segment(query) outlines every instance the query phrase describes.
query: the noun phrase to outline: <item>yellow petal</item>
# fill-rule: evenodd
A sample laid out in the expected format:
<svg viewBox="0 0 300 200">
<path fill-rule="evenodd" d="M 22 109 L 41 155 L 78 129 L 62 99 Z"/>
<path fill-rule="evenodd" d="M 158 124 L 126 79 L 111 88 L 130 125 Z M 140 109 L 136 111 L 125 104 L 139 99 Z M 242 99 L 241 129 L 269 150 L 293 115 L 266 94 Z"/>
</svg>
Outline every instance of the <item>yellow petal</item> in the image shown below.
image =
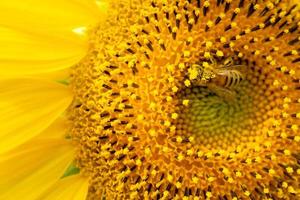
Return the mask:
<svg viewBox="0 0 300 200">
<path fill-rule="evenodd" d="M 9 77 L 48 72 L 64 69 L 77 63 L 85 54 L 87 49 L 87 45 L 86 37 L 82 37 L 90 25 L 94 25 L 104 18 L 105 8 L 105 3 L 94 0 L 8 0 L 0 0 L 0 7 L 0 77 Z"/>
<path fill-rule="evenodd" d="M 67 134 L 70 129 L 70 121 L 66 118 L 68 117 L 64 115 L 59 117 L 52 123 L 52 124 L 41 133 L 36 136 L 35 138 L 40 140 L 41 139 L 51 139 L 64 138 L 68 138 L 69 136 Z"/>
<path fill-rule="evenodd" d="M 79 27 L 83 27 L 92 24 L 97 23 L 102 16 L 103 12 L 103 8 L 98 6 L 97 0 L 42 0 L 28 0 L 24 1 L 16 0 L 0 0 L 0 25 L 5 27 L 16 28 L 20 30 L 25 30 L 29 32 L 36 32 L 50 34 L 60 34 L 60 31 L 67 30 L 69 31 Z"/>
<path fill-rule="evenodd" d="M 61 84 L 32 79 L 15 79 L 11 80 L 1 80 L 0 83 L 0 153 L 10 150 L 32 138 L 44 130 L 64 112 L 72 100 L 72 96 L 71 93 L 67 87 Z"/>
<path fill-rule="evenodd" d="M 0 199 L 11 200 L 16 200 L 20 199 L 25 200 L 30 200 L 35 199 L 58 181 L 74 157 L 74 149 L 66 139 L 57 137 L 49 138 L 45 135 L 45 137 L 38 137 L 27 142 L 12 151 L 0 155 Z M 59 131 L 52 126 L 43 134 L 47 134 L 53 131 Z M 57 135 L 61 137 L 65 130 L 61 129 Z"/>
<path fill-rule="evenodd" d="M 0 27 L 0 77 L 10 77 L 42 73 L 47 73 L 68 68 L 79 62 L 86 53 L 86 49 L 87 45 L 84 41 L 67 39 L 26 33 L 10 29 Z"/>
<path fill-rule="evenodd" d="M 61 70 L 47 73 L 38 74 L 34 77 L 38 77 L 42 79 L 51 80 L 62 82 L 63 82 L 64 79 L 67 83 L 70 77 L 70 69 L 63 69 L 65 70 Z"/>
<path fill-rule="evenodd" d="M 40 199 L 43 200 L 85 200 L 87 195 L 88 189 L 88 179 L 79 175 L 72 175 L 74 176 L 69 176 L 65 178 L 60 179 L 57 183 L 46 192 L 44 194 Z"/>
</svg>

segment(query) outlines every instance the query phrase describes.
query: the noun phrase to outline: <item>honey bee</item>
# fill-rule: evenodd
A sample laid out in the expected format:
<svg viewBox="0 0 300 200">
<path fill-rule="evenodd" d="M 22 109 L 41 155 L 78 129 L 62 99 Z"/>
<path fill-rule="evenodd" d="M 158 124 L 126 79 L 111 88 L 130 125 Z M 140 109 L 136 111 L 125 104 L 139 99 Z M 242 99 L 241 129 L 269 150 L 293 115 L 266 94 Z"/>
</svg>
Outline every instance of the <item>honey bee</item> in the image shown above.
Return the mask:
<svg viewBox="0 0 300 200">
<path fill-rule="evenodd" d="M 214 92 L 219 96 L 227 100 L 231 101 L 235 99 L 236 94 L 235 90 L 245 78 L 243 72 L 246 66 L 240 65 L 235 64 L 232 58 L 228 58 L 224 60 L 221 64 L 217 62 L 214 58 L 211 58 L 210 62 L 203 62 L 200 66 L 200 64 L 193 65 L 191 69 L 195 72 L 196 69 L 198 73 L 190 73 L 189 78 L 195 80 L 196 85 L 205 86 L 209 89 Z M 189 72 L 193 72 L 192 70 Z"/>
</svg>

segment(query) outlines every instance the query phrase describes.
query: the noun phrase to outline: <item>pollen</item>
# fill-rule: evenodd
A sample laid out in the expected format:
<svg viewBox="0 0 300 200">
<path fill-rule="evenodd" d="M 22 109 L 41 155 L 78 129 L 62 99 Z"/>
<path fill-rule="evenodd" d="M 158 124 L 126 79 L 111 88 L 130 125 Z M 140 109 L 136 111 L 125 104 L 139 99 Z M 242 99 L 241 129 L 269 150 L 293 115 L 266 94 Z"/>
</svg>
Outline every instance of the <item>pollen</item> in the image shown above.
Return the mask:
<svg viewBox="0 0 300 200">
<path fill-rule="evenodd" d="M 124 0 L 110 2 L 107 20 L 94 27 L 85 27 L 84 33 L 89 39 L 88 55 L 72 68 L 70 85 L 75 97 L 68 113 L 71 125 L 70 136 L 77 148 L 75 164 L 90 180 L 88 199 L 236 199 L 299 199 L 300 165 L 300 135 L 299 131 L 300 119 L 300 55 L 300 21 L 299 8 L 287 0 L 235 0 L 216 0 L 212 1 L 184 0 Z"/>
</svg>

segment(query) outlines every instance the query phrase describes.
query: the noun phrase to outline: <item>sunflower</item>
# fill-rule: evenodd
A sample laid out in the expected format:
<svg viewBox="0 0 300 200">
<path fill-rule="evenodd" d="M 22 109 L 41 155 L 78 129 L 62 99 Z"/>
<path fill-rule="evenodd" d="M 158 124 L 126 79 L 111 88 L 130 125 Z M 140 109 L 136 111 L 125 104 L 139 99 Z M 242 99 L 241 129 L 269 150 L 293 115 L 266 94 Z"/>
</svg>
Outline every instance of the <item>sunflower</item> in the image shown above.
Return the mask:
<svg viewBox="0 0 300 200">
<path fill-rule="evenodd" d="M 257 199 L 300 199 L 300 136 L 299 132 L 300 118 L 300 15 L 296 2 L 287 0 L 157 0 L 83 1 L 75 0 L 59 1 L 13 0 L 0 3 L 2 55 L 0 92 L 1 117 L 0 136 L 0 199 L 185 199 L 218 199 L 222 200 Z"/>
</svg>

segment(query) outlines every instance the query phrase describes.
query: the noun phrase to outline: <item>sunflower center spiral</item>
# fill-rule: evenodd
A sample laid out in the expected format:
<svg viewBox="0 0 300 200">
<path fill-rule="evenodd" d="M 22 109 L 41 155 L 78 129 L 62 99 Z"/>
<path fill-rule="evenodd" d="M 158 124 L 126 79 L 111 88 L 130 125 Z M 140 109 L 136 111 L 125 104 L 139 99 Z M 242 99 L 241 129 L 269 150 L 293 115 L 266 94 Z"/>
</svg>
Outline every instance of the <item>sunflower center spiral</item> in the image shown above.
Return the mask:
<svg viewBox="0 0 300 200">
<path fill-rule="evenodd" d="M 193 135 L 198 143 L 210 149 L 225 149 L 233 147 L 242 142 L 248 142 L 246 141 L 257 133 L 258 129 L 268 117 L 268 112 L 272 112 L 276 105 L 274 95 L 276 88 L 272 87 L 271 82 L 268 78 L 262 71 L 258 71 L 257 66 L 251 65 L 242 67 L 246 67 L 240 75 L 245 77 L 241 80 L 233 77 L 218 77 L 226 79 L 224 85 L 215 85 L 215 87 L 209 87 L 210 83 L 208 82 L 202 85 L 195 83 L 189 87 L 185 87 L 177 93 L 177 98 L 181 101 L 188 100 L 189 106 L 179 105 L 178 110 L 179 116 L 175 123 L 178 131 L 184 135 Z M 235 66 L 228 66 L 226 70 L 230 71 Z M 240 69 L 242 65 L 236 65 L 236 70 Z M 227 88 L 225 84 L 232 86 Z"/>
<path fill-rule="evenodd" d="M 182 112 L 176 124 L 178 130 L 186 134 L 190 134 L 194 135 L 196 140 L 200 143 L 211 148 L 215 148 L 219 147 L 224 148 L 236 142 L 236 139 L 243 135 L 243 130 L 247 130 L 249 126 L 253 125 L 253 120 L 254 110 L 253 103 L 249 96 L 242 92 L 238 92 L 235 103 L 226 101 L 222 96 L 218 96 L 215 92 L 205 88 L 195 87 L 181 92 L 181 96 L 180 99 L 187 99 L 191 102 L 188 108 L 181 106 L 181 110 Z"/>
<path fill-rule="evenodd" d="M 90 31 L 90 50 L 86 58 L 72 70 L 72 84 L 75 96 L 70 116 L 73 123 L 72 138 L 78 145 L 77 164 L 91 178 L 90 199 L 178 199 L 259 199 L 278 198 L 295 199 L 296 190 L 299 186 L 300 137 L 298 132 L 299 120 L 299 70 L 296 66 L 300 59 L 298 55 L 300 38 L 294 34 L 299 25 L 299 16 L 294 15 L 294 7 L 288 7 L 285 1 L 259 1 L 253 0 L 229 1 L 195 1 L 191 0 L 159 1 L 124 0 L 112 3 L 110 17 L 105 24 L 100 25 Z M 217 69 L 219 65 L 227 63 L 227 58 L 234 63 L 225 69 Z M 235 83 L 241 75 L 244 79 L 232 85 L 225 78 L 234 77 Z M 229 69 L 233 65 L 243 65 L 245 69 L 237 68 Z"/>
</svg>

